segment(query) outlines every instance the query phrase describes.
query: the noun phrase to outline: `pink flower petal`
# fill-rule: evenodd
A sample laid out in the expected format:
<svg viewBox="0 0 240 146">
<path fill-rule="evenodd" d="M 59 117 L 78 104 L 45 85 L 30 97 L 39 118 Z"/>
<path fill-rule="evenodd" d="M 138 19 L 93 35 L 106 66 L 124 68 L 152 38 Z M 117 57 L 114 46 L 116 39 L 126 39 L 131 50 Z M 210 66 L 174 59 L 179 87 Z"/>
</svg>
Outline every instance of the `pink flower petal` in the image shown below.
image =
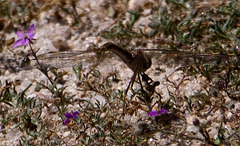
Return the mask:
<svg viewBox="0 0 240 146">
<path fill-rule="evenodd" d="M 68 118 L 64 120 L 64 125 L 67 125 L 70 121 Z"/>
<path fill-rule="evenodd" d="M 160 114 L 164 114 L 168 112 L 166 109 L 160 109 Z"/>
<path fill-rule="evenodd" d="M 158 111 L 152 111 L 148 113 L 149 116 L 154 117 L 158 115 Z"/>
<path fill-rule="evenodd" d="M 32 34 L 34 29 L 34 24 L 32 24 L 28 30 L 27 32 L 27 36 L 29 34 Z"/>
<path fill-rule="evenodd" d="M 65 113 L 65 117 L 71 119 L 69 118 L 73 118 L 73 117 L 71 113 Z"/>
<path fill-rule="evenodd" d="M 23 44 L 25 46 L 29 44 L 29 39 L 24 39 Z"/>
<path fill-rule="evenodd" d="M 18 30 L 17 33 L 17 35 L 18 37 L 23 39 L 24 37 L 24 32 L 22 30 Z"/>
<path fill-rule="evenodd" d="M 36 32 L 35 33 L 29 34 L 27 33 L 28 40 L 29 39 L 31 39 L 35 36 Z"/>
<path fill-rule="evenodd" d="M 26 41 L 24 39 L 20 39 L 16 41 L 13 45 L 13 47 L 17 47 L 24 44 L 22 43 Z"/>
<path fill-rule="evenodd" d="M 75 118 L 80 114 L 78 113 L 80 112 L 76 111 L 72 114 L 73 118 Z"/>
</svg>

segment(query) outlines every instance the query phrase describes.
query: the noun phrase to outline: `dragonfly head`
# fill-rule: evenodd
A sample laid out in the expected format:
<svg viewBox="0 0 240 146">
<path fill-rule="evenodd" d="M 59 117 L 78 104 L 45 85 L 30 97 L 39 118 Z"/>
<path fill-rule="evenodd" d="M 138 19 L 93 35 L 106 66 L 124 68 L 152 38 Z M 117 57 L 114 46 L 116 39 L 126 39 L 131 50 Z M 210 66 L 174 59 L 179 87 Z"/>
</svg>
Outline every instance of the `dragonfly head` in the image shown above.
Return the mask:
<svg viewBox="0 0 240 146">
<path fill-rule="evenodd" d="M 136 55 L 134 57 L 133 61 L 131 62 L 131 66 L 129 66 L 135 73 L 135 71 L 140 72 L 144 72 L 150 68 L 152 64 L 152 62 L 150 56 L 149 56 L 141 51 L 138 51 Z"/>
</svg>

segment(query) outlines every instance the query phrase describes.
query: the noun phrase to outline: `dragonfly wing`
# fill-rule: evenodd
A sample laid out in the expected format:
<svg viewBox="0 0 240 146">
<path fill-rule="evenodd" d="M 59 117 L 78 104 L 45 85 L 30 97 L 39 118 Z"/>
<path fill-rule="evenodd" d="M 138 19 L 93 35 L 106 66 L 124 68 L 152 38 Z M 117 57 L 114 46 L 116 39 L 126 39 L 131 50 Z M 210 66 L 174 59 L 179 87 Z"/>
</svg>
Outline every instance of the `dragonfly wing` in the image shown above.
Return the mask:
<svg viewBox="0 0 240 146">
<path fill-rule="evenodd" d="M 183 51 L 173 51 L 161 49 L 140 49 L 143 51 L 147 51 L 152 57 L 157 59 L 158 60 L 162 60 L 160 61 L 162 64 L 173 65 L 181 65 L 202 64 L 213 64 L 218 63 L 229 60 L 238 60 L 238 56 L 237 56 L 234 54 L 200 54 Z"/>
<path fill-rule="evenodd" d="M 40 64 L 48 67 L 61 68 L 71 67 L 78 66 L 83 64 L 87 65 L 91 65 L 96 63 L 98 62 L 98 58 L 96 54 L 97 53 L 91 52 L 87 52 L 83 51 L 81 52 L 55 52 L 38 55 L 37 57 Z M 37 63 L 35 59 L 35 64 Z"/>
</svg>

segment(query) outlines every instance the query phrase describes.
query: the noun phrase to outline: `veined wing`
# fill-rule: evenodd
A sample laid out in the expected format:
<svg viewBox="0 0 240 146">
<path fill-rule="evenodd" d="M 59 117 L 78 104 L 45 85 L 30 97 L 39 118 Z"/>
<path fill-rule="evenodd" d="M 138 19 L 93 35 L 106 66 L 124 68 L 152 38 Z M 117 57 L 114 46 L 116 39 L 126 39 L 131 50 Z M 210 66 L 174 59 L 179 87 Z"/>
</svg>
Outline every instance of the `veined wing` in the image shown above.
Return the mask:
<svg viewBox="0 0 240 146">
<path fill-rule="evenodd" d="M 40 63 L 52 67 L 60 68 L 77 66 L 81 63 L 90 64 L 96 64 L 101 56 L 97 55 L 96 50 L 89 50 L 87 51 L 66 52 L 52 52 L 39 55 L 37 57 Z M 157 56 L 161 57 L 164 55 L 166 57 L 162 57 L 167 60 L 173 59 L 175 61 L 170 63 L 177 64 L 184 62 L 184 63 L 188 62 L 189 64 L 192 63 L 196 64 L 197 63 L 204 63 L 213 61 L 217 62 L 229 59 L 237 58 L 239 57 L 234 54 L 227 54 L 229 55 L 221 54 L 200 54 L 188 52 L 178 51 L 174 51 L 162 49 L 138 49 L 141 51 L 148 52 L 152 57 Z"/>
<path fill-rule="evenodd" d="M 200 54 L 184 51 L 176 51 L 164 49 L 138 49 L 145 52 L 151 52 L 158 53 L 164 55 L 168 55 L 166 54 L 173 55 L 177 55 L 185 57 L 207 57 L 216 58 L 221 57 L 226 58 L 235 57 L 239 57 L 235 54 Z"/>
<path fill-rule="evenodd" d="M 60 68 L 64 67 L 75 66 L 79 64 L 80 62 L 84 63 L 87 62 L 96 63 L 97 61 L 98 60 L 93 60 L 101 57 L 101 55 L 97 57 L 95 52 L 98 51 L 95 49 L 93 50 L 82 51 L 74 52 L 53 52 L 44 54 L 37 56 L 38 60 L 43 64 L 53 67 Z M 168 58 L 164 60 L 166 60 L 172 57 L 174 59 L 178 61 L 174 62 L 171 62 L 177 64 L 182 62 L 181 59 L 183 56 L 183 62 L 186 63 L 200 63 L 212 61 L 216 62 L 222 61 L 222 59 L 237 58 L 237 56 L 233 54 L 228 55 L 222 54 L 199 54 L 183 51 L 175 51 L 163 49 L 139 49 L 142 53 L 144 51 L 153 52 L 157 56 L 156 54 L 161 55 L 165 54 L 165 58 Z M 98 52 L 103 51 L 101 52 L 110 51 L 114 53 L 122 59 L 131 69 L 135 68 L 132 63 L 137 60 L 142 61 L 134 57 L 140 57 L 138 56 L 132 55 L 131 50 L 127 50 L 118 46 L 111 42 L 109 42 L 99 47 Z M 82 55 L 87 53 L 93 53 L 95 57 L 93 57 L 95 58 L 89 57 L 93 55 Z M 193 60 L 189 59 L 191 58 L 195 58 Z"/>
<path fill-rule="evenodd" d="M 175 62 L 170 62 L 178 64 L 183 62 L 186 63 L 191 63 L 198 64 L 210 62 L 220 62 L 228 60 L 230 60 L 234 62 L 239 61 L 240 56 L 238 56 L 235 54 L 201 54 L 184 51 L 175 51 L 163 49 L 138 49 L 145 52 L 149 52 L 150 55 L 151 53 L 153 57 L 160 57 L 164 56 L 163 58 L 166 60 L 175 60 Z M 188 62 L 189 61 L 191 62 Z"/>
<path fill-rule="evenodd" d="M 99 55 L 97 55 L 96 51 L 92 50 L 87 50 L 89 51 L 78 51 L 72 52 L 74 51 L 64 52 L 51 52 L 42 54 L 37 56 L 39 63 L 45 66 L 57 68 L 61 68 L 77 66 L 81 64 L 85 64 L 89 65 L 98 63 Z"/>
</svg>

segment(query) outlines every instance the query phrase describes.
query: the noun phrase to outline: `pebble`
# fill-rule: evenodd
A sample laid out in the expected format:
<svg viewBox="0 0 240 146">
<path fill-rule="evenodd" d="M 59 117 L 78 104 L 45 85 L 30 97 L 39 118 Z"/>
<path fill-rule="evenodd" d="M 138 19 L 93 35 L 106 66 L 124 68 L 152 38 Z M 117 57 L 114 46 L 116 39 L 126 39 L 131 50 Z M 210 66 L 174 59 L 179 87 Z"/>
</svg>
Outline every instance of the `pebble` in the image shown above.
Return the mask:
<svg viewBox="0 0 240 146">
<path fill-rule="evenodd" d="M 144 4 L 149 0 L 130 0 L 128 4 L 128 9 L 131 10 L 136 10 L 144 6 Z"/>
</svg>

